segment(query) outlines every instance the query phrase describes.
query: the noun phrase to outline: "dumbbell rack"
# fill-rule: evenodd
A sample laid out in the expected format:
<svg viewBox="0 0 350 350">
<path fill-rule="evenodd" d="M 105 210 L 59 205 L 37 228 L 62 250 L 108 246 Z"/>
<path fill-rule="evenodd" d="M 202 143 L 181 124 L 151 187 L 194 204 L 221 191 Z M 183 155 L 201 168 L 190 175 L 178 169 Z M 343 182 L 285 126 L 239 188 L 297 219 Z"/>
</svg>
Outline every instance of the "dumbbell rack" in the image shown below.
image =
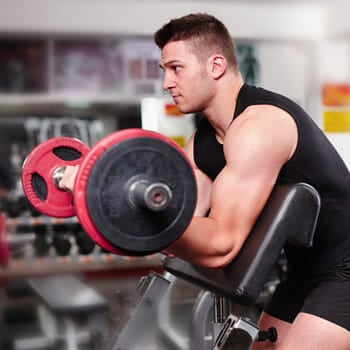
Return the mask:
<svg viewBox="0 0 350 350">
<path fill-rule="evenodd" d="M 4 278 L 51 274 L 68 272 L 70 273 L 90 271 L 123 270 L 152 269 L 161 267 L 161 262 L 159 254 L 154 254 L 142 257 L 134 257 L 117 255 L 107 252 L 96 246 L 90 254 L 80 254 L 77 252 L 73 252 L 65 256 L 60 256 L 54 253 L 49 254 L 46 256 L 36 256 L 33 253 L 18 257 L 10 257 L 7 268 L 0 268 L 0 279 Z M 57 226 L 67 226 L 79 225 L 78 221 L 76 217 L 62 219 L 45 216 L 31 217 L 33 216 L 21 216 L 13 218 L 7 218 L 6 222 L 9 233 L 15 233 L 21 227 L 31 228 L 35 229 L 36 227 L 43 226 L 49 228 L 53 228 Z"/>
</svg>

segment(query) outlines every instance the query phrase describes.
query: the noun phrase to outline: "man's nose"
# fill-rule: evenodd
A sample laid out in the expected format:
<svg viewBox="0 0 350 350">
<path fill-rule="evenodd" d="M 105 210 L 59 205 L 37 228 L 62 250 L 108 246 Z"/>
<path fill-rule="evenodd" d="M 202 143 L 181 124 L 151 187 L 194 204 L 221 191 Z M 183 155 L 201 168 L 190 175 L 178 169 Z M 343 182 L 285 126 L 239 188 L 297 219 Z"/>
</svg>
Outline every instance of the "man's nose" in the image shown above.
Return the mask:
<svg viewBox="0 0 350 350">
<path fill-rule="evenodd" d="M 174 81 L 169 74 L 165 73 L 164 75 L 163 82 L 163 88 L 164 90 L 168 90 L 174 87 L 175 87 L 175 83 Z"/>
</svg>

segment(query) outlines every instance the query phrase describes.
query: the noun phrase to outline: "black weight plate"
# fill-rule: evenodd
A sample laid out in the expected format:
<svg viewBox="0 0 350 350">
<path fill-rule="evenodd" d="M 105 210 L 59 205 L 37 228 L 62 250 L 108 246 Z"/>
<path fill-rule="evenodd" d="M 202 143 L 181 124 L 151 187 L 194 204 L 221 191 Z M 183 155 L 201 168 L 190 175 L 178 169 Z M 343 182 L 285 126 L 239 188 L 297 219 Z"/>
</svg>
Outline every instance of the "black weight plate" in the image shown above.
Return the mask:
<svg viewBox="0 0 350 350">
<path fill-rule="evenodd" d="M 140 137 L 123 140 L 108 148 L 95 162 L 87 180 L 86 199 L 88 209 L 91 220 L 103 237 L 115 246 L 132 255 L 145 255 L 159 251 L 177 239 L 184 231 L 192 218 L 196 203 L 196 186 L 193 172 L 191 166 L 181 153 L 169 144 L 161 140 L 147 137 Z M 129 203 L 126 185 L 130 179 L 137 175 L 145 175 L 152 182 L 160 182 L 168 185 L 172 193 L 172 198 L 170 204 L 165 210 L 158 212 L 136 207 Z"/>
</svg>

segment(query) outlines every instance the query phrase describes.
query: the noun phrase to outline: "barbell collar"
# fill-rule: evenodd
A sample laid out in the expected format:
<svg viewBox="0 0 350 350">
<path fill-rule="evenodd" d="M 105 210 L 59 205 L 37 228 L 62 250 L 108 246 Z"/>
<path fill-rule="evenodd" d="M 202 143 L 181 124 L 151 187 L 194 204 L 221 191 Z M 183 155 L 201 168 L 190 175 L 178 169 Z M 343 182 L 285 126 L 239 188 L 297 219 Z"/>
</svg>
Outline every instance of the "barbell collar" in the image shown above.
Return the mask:
<svg viewBox="0 0 350 350">
<path fill-rule="evenodd" d="M 54 170 L 52 175 L 53 181 L 55 185 L 58 189 L 62 189 L 59 187 L 59 183 L 62 179 L 66 168 L 65 166 L 60 166 L 62 167 L 58 167 Z"/>
<path fill-rule="evenodd" d="M 128 199 L 131 206 L 146 209 L 157 212 L 165 210 L 169 205 L 172 198 L 172 194 L 171 190 L 168 185 L 160 182 L 155 182 L 153 183 L 146 178 L 145 177 L 136 175 L 129 181 L 127 185 Z"/>
</svg>

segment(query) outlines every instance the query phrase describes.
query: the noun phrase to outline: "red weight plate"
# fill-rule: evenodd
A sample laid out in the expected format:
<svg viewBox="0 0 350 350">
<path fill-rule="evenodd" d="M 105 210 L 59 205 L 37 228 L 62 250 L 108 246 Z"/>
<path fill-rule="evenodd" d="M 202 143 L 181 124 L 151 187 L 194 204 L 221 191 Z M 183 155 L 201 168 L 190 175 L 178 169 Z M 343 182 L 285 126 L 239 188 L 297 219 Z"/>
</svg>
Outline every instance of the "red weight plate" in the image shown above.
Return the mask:
<svg viewBox="0 0 350 350">
<path fill-rule="evenodd" d="M 9 247 L 7 239 L 7 231 L 6 218 L 4 214 L 0 212 L 0 266 L 5 267 L 8 265 L 9 257 Z"/>
<path fill-rule="evenodd" d="M 84 159 L 79 169 L 76 179 L 74 191 L 74 199 L 76 208 L 76 212 L 80 223 L 86 232 L 91 238 L 95 242 L 107 251 L 121 255 L 129 255 L 131 254 L 113 245 L 100 234 L 90 217 L 86 199 L 86 191 L 89 175 L 97 159 L 110 147 L 124 140 L 140 137 L 147 137 L 159 139 L 172 145 L 172 146 L 177 148 L 180 153 L 187 157 L 181 147 L 173 141 L 166 137 L 156 132 L 140 129 L 132 128 L 115 132 L 104 138 L 94 145 L 88 155 Z"/>
<path fill-rule="evenodd" d="M 57 137 L 48 140 L 39 145 L 29 154 L 24 163 L 22 171 L 22 184 L 25 195 L 30 203 L 40 212 L 46 215 L 59 218 L 71 217 L 75 215 L 75 209 L 72 203 L 72 195 L 66 191 L 59 189 L 56 185 L 53 178 L 54 172 L 57 168 L 70 165 L 79 165 L 89 151 L 89 147 L 82 142 L 76 139 L 67 137 Z M 45 197 L 38 192 L 39 185 L 35 184 L 38 177 L 40 180 L 40 186 L 45 188 Z"/>
</svg>

